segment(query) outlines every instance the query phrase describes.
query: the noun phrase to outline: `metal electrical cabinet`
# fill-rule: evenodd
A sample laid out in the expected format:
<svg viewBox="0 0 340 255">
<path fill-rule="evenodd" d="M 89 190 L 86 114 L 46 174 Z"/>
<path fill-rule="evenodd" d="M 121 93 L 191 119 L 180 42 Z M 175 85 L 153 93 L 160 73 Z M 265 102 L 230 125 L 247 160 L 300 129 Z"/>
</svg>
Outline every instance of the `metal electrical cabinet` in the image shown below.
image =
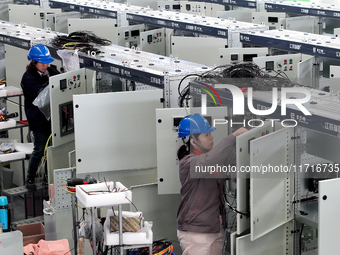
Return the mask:
<svg viewBox="0 0 340 255">
<path fill-rule="evenodd" d="M 181 185 L 180 185 L 178 168 L 179 162 L 177 156 L 177 151 L 183 144 L 182 139 L 178 138 L 178 126 L 181 119 L 188 114 L 200 113 L 201 108 L 190 108 L 186 110 L 183 108 L 169 108 L 167 109 L 156 109 L 157 158 L 158 190 L 158 194 L 179 194 Z M 207 107 L 207 115 L 204 116 L 207 120 L 211 122 L 216 119 L 224 119 L 227 115 L 227 107 Z M 214 144 L 218 144 L 222 139 L 228 135 L 229 131 L 228 125 L 216 125 L 216 130 L 211 134 L 214 138 Z M 212 122 L 210 126 L 214 126 Z"/>
<path fill-rule="evenodd" d="M 339 193 L 338 177 L 339 168 L 337 152 L 340 145 L 339 141 L 332 136 L 301 127 L 283 127 L 277 123 L 268 122 L 261 127 L 253 128 L 244 134 L 237 137 L 237 167 L 238 171 L 237 186 L 237 211 L 248 214 L 248 216 L 237 214 L 237 231 L 231 235 L 232 250 L 231 254 L 271 255 L 276 254 L 299 254 L 300 250 L 305 251 L 312 249 L 319 249 L 319 254 L 335 254 L 339 247 L 337 239 L 339 235 L 340 224 L 335 218 L 339 209 L 339 203 L 335 197 Z M 331 164 L 334 170 L 325 171 L 323 167 L 329 166 Z M 316 190 L 311 190 L 311 183 L 316 186 Z M 249 169 L 246 173 L 241 170 Z"/>
<path fill-rule="evenodd" d="M 319 182 L 319 197 L 318 201 L 319 207 L 319 225 L 318 232 L 319 230 L 318 248 L 319 254 L 334 254 L 338 253 L 340 246 L 339 240 L 340 230 L 339 226 L 338 213 L 340 209 L 340 205 L 338 197 L 340 190 L 340 178 L 336 179 L 326 180 Z"/>
<path fill-rule="evenodd" d="M 139 24 L 128 26 L 119 26 L 116 19 L 96 19 L 92 18 L 80 19 L 73 19 L 69 18 L 68 21 L 68 33 L 70 33 L 81 30 L 90 30 L 96 35 L 103 38 L 110 40 L 114 44 L 126 47 L 140 47 L 140 34 L 146 30 L 144 24 Z"/>
<path fill-rule="evenodd" d="M 60 9 L 44 9 L 34 5 L 23 5 L 9 4 L 8 8 L 9 12 L 9 21 L 15 23 L 21 23 L 25 22 L 26 24 L 30 26 L 42 28 L 46 27 L 50 27 L 49 24 L 51 24 L 52 18 L 49 14 L 55 14 L 60 13 L 63 11 Z"/>
<path fill-rule="evenodd" d="M 92 84 L 87 82 L 87 78 L 91 78 L 89 74 L 86 75 L 86 70 L 87 69 L 83 68 L 78 70 L 68 72 L 50 77 L 50 96 L 52 131 L 52 146 L 56 147 L 69 142 L 74 141 L 74 125 L 73 102 L 73 95 L 84 94 L 92 92 L 91 88 Z"/>
<path fill-rule="evenodd" d="M 253 241 L 269 233 L 273 230 L 283 225 L 293 219 L 293 208 L 290 199 L 294 193 L 293 176 L 294 172 L 289 172 L 290 167 L 294 164 L 294 140 L 291 138 L 294 137 L 294 128 L 285 128 L 270 134 L 266 135 L 250 142 L 250 164 L 252 167 L 257 166 L 261 172 L 250 172 L 250 217 L 251 239 Z M 273 168 L 274 173 L 272 173 L 270 168 Z M 267 208 L 266 211 L 262 209 Z"/>
<path fill-rule="evenodd" d="M 75 143 L 77 163 L 77 174 L 103 172 L 107 171 L 147 169 L 156 167 L 156 138 L 155 115 L 156 108 L 161 108 L 163 104 L 160 101 L 163 95 L 162 90 L 155 90 L 151 91 L 134 91 L 79 95 L 74 95 L 75 137 Z"/>
<path fill-rule="evenodd" d="M 282 128 L 274 122 L 268 122 L 260 127 L 254 128 L 243 134 L 237 137 L 237 167 L 238 171 L 237 176 L 237 210 L 248 214 L 248 216 L 237 214 L 237 231 L 233 236 L 234 242 L 232 254 L 269 254 L 292 254 L 293 246 L 293 236 L 290 232 L 293 228 L 293 209 L 289 199 L 294 187 L 290 173 L 270 174 L 272 173 L 264 171 L 270 167 L 285 166 L 289 166 L 293 164 L 294 160 L 294 141 L 290 138 L 294 136 L 294 128 Z"/>
<path fill-rule="evenodd" d="M 219 48 L 228 48 L 228 40 L 220 38 L 204 37 L 193 37 L 175 36 L 171 36 L 171 54 L 174 56 L 178 56 L 179 59 L 183 59 L 187 61 L 190 61 L 206 65 L 213 66 L 219 62 Z"/>
<path fill-rule="evenodd" d="M 238 169 L 242 166 L 250 166 L 250 159 L 249 142 L 252 140 L 262 136 L 264 134 L 268 133 L 272 133 L 274 130 L 270 123 L 266 123 L 263 127 L 259 127 L 255 129 L 250 130 L 241 136 L 236 137 L 236 162 Z M 249 187 L 249 180 L 250 182 L 249 174 L 240 172 L 237 173 L 237 190 L 244 191 L 246 190 L 248 192 L 237 192 L 237 210 L 241 212 L 249 211 L 249 197 L 248 193 Z M 239 235 L 247 231 L 250 227 L 250 222 L 249 218 L 241 216 L 240 214 L 237 214 L 237 234 Z"/>
<path fill-rule="evenodd" d="M 333 94 L 309 88 L 311 99 L 308 103 L 304 104 L 312 114 L 306 116 L 300 111 L 296 111 L 289 107 L 285 110 L 293 111 L 284 115 L 272 114 L 266 117 L 271 119 L 258 127 L 253 128 L 248 124 L 249 131 L 237 137 L 237 166 L 238 170 L 236 183 L 237 219 L 237 230 L 230 235 L 232 254 L 260 254 L 280 254 L 284 255 L 297 254 L 301 251 L 315 250 L 319 248 L 322 254 L 336 254 L 336 250 L 324 253 L 322 251 L 338 247 L 338 243 L 334 238 L 330 238 L 323 224 L 329 227 L 331 219 L 335 237 L 340 235 L 336 232 L 340 225 L 337 220 L 332 220 L 331 211 L 335 214 L 339 211 L 337 203 L 329 203 L 339 188 L 327 189 L 327 185 L 337 181 L 339 176 L 339 157 L 338 153 L 340 149 L 339 135 L 340 131 L 339 98 Z M 216 88 L 224 106 L 231 106 L 233 102 L 227 91 Z M 253 93 L 253 103 L 260 107 L 269 101 L 264 90 L 255 97 Z M 202 96 L 201 90 L 195 89 L 199 87 L 198 83 L 190 83 L 193 98 L 199 100 Z M 283 119 L 287 117 L 295 121 L 294 127 L 285 124 Z M 272 121 L 273 118 L 281 119 L 281 122 Z M 324 186 L 324 193 L 320 188 Z M 252 116 L 256 118 L 263 118 L 258 116 Z M 214 85 L 214 81 L 209 84 Z"/>
</svg>

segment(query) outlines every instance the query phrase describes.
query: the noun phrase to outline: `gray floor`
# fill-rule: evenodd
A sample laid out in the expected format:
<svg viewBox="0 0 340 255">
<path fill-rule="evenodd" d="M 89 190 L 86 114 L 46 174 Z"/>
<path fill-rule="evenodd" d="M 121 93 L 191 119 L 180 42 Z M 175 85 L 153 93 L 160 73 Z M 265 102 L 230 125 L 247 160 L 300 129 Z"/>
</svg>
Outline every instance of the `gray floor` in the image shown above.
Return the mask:
<svg viewBox="0 0 340 255">
<path fill-rule="evenodd" d="M 27 206 L 28 212 L 25 212 L 25 202 L 24 195 L 20 196 L 14 196 L 13 198 L 13 202 L 9 204 L 12 211 L 12 215 L 11 222 L 13 227 L 15 228 L 15 225 L 19 224 L 28 224 L 36 222 L 43 222 L 43 219 L 42 212 L 38 213 L 36 213 L 35 218 L 33 214 L 32 203 L 32 202 L 28 200 L 28 204 Z"/>
<path fill-rule="evenodd" d="M 13 212 L 13 217 L 12 222 L 20 221 L 25 219 L 25 206 L 24 197 L 22 196 L 14 196 L 13 198 L 12 209 L 14 213 Z"/>
<path fill-rule="evenodd" d="M 24 197 L 22 196 L 15 196 L 13 200 L 12 206 L 13 206 L 14 213 L 12 221 L 13 222 L 21 221 L 26 220 L 25 217 L 25 204 Z M 305 255 L 317 255 L 317 250 L 313 250 L 311 251 L 303 252 L 300 254 Z M 29 216 L 28 218 L 28 220 L 33 217 Z M 177 252 L 176 255 L 181 254 Z"/>
</svg>

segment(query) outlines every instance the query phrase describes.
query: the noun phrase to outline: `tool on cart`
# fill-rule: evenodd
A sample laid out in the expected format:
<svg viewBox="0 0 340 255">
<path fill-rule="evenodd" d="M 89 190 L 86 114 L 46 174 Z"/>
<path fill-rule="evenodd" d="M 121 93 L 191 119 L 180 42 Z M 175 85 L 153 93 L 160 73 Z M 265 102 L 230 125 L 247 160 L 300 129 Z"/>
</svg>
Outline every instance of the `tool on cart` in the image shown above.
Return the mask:
<svg viewBox="0 0 340 255">
<path fill-rule="evenodd" d="M 86 179 L 78 178 L 73 178 L 67 179 L 67 186 L 74 186 L 79 185 L 90 184 L 97 183 L 97 180 L 90 175 L 86 175 L 85 178 Z"/>
</svg>

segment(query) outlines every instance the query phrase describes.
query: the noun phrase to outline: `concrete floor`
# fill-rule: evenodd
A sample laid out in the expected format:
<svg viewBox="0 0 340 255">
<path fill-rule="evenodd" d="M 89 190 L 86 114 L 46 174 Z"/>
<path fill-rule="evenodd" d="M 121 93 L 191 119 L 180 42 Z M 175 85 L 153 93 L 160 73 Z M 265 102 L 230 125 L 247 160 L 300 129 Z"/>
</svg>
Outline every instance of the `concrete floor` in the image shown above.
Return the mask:
<svg viewBox="0 0 340 255">
<path fill-rule="evenodd" d="M 13 218 L 11 221 L 13 222 L 20 221 L 25 219 L 25 214 L 24 197 L 22 196 L 14 196 L 12 206 L 13 206 L 12 210 L 14 210 Z"/>
<path fill-rule="evenodd" d="M 30 221 L 28 220 L 33 217 L 29 215 L 28 219 L 25 219 L 25 200 L 23 196 L 15 196 L 13 200 L 13 205 L 14 213 L 12 221 L 13 222 L 21 221 L 26 220 Z M 302 252 L 301 255 L 317 255 L 318 253 L 317 248 L 316 250 L 306 251 L 307 252 Z M 176 253 L 176 255 L 179 255 L 179 253 Z M 227 255 L 229 254 L 228 252 Z"/>
</svg>

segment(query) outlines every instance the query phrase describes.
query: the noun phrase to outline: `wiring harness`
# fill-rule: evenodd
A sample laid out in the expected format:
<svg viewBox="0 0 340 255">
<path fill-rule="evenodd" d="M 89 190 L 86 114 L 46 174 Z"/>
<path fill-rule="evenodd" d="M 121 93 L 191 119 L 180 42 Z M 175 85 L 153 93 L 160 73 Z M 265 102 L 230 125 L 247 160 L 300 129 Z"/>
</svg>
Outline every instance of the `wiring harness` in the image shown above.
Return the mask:
<svg viewBox="0 0 340 255">
<path fill-rule="evenodd" d="M 160 239 L 162 240 L 154 241 L 153 244 L 153 249 L 152 254 L 157 255 L 170 255 L 173 251 L 173 246 L 171 242 L 164 239 Z M 135 251 L 135 255 L 148 255 L 149 253 L 149 248 L 145 247 L 144 247 L 136 250 Z"/>
<path fill-rule="evenodd" d="M 90 52 L 94 52 L 97 54 L 101 52 L 97 47 L 100 46 L 106 46 L 111 44 L 112 42 L 110 40 L 99 37 L 92 32 L 90 31 L 75 31 L 66 36 L 64 35 L 58 36 L 54 38 L 51 42 L 55 47 L 60 48 L 70 49 L 74 50 L 77 49 L 81 52 L 88 53 L 90 50 Z"/>
<path fill-rule="evenodd" d="M 188 103 L 191 98 L 190 93 L 190 86 L 188 85 L 183 89 L 181 91 L 181 86 L 184 80 L 191 76 L 197 77 L 196 80 L 201 82 L 205 80 L 215 82 L 221 83 L 232 84 L 240 88 L 247 87 L 252 87 L 254 91 L 267 91 L 272 90 L 272 87 L 280 88 L 283 87 L 287 87 L 300 86 L 300 85 L 291 81 L 288 77 L 285 72 L 272 70 L 271 73 L 273 74 L 269 74 L 262 68 L 253 63 L 240 63 L 242 64 L 230 65 L 224 65 L 218 66 L 204 73 L 200 74 L 190 74 L 182 78 L 183 79 L 179 82 L 178 89 L 179 96 L 178 103 L 179 107 L 189 107 L 189 103 Z"/>
</svg>

